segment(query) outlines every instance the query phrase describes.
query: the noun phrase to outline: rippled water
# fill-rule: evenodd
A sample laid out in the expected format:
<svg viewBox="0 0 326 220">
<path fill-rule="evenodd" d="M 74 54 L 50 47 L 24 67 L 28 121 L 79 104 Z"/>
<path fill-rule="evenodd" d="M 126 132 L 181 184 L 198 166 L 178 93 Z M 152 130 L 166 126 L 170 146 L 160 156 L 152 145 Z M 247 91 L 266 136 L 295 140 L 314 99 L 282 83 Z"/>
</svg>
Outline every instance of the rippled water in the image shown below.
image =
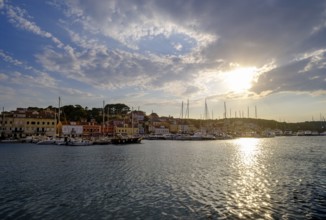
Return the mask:
<svg viewBox="0 0 326 220">
<path fill-rule="evenodd" d="M 104 146 L 71 147 L 63 146 L 44 146 L 29 144 L 0 144 L 0 219 L 116 219 L 318 219 L 326 219 L 326 137 L 278 137 L 267 139 L 254 139 L 249 138 L 221 141 L 143 141 L 142 144 L 119 146 L 110 145 Z"/>
</svg>

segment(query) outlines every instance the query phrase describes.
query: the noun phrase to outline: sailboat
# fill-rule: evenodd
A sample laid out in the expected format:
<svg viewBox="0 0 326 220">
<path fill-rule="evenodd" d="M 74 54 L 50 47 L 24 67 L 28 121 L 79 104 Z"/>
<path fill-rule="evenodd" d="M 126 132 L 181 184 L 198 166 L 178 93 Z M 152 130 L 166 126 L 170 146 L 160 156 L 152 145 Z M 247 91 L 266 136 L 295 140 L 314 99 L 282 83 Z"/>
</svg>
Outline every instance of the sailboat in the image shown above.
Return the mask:
<svg viewBox="0 0 326 220">
<path fill-rule="evenodd" d="M 111 140 L 107 137 L 105 135 L 106 126 L 105 125 L 105 115 L 106 117 L 105 110 L 105 102 L 103 99 L 102 119 L 102 136 L 99 137 L 95 140 L 93 142 L 94 145 L 106 145 L 111 143 Z"/>
<path fill-rule="evenodd" d="M 38 141 L 37 144 L 42 145 L 56 145 L 54 144 L 60 145 L 65 144 L 65 143 L 64 139 L 57 139 L 57 114 L 55 111 L 54 116 L 54 129 L 53 136 L 51 137 L 49 137 L 44 140 Z M 59 100 L 58 117 L 58 124 L 60 124 L 60 109 L 61 99 L 59 96 Z"/>
<path fill-rule="evenodd" d="M 201 130 L 196 132 L 190 137 L 192 141 L 193 140 L 216 140 L 216 137 L 214 135 L 208 134 L 207 133 L 207 129 L 201 128 Z M 207 102 L 205 98 L 205 114 L 204 118 L 205 122 L 209 117 L 208 108 L 207 106 Z"/>
</svg>

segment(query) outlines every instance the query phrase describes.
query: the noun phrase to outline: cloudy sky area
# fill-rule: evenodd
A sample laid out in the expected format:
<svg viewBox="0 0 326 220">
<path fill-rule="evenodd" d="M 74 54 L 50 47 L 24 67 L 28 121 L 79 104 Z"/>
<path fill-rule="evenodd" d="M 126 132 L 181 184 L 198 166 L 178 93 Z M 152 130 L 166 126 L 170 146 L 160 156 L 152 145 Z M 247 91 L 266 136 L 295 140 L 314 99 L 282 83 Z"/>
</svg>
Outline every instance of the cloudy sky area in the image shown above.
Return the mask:
<svg viewBox="0 0 326 220">
<path fill-rule="evenodd" d="M 139 108 L 149 114 L 153 111 L 162 116 L 180 117 L 181 113 L 181 103 L 189 101 L 190 118 L 204 118 L 205 102 L 206 98 L 210 117 L 223 118 L 225 101 L 227 106 L 228 118 L 231 111 L 232 117 L 247 116 L 255 117 L 254 110 L 256 105 L 259 118 L 273 119 L 290 122 L 319 120 L 321 115 L 326 117 L 326 2 L 322 0 L 307 1 L 303 0 L 288 1 L 280 0 L 201 0 L 146 0 L 115 1 L 101 0 L 56 0 L 36 1 L 0 0 L 0 101 L 5 110 L 13 110 L 19 107 L 37 106 L 38 107 L 57 106 L 59 95 L 62 99 L 62 105 L 77 104 L 90 108 L 102 106 L 103 100 L 107 103 L 123 103 L 134 108 Z"/>
</svg>

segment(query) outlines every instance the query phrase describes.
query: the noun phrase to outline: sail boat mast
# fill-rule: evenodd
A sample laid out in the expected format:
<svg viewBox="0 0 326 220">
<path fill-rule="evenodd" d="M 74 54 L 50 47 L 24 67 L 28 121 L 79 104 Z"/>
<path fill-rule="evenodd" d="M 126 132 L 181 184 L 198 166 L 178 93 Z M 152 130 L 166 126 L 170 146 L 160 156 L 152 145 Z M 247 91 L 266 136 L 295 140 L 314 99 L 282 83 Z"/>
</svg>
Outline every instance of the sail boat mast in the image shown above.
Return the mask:
<svg viewBox="0 0 326 220">
<path fill-rule="evenodd" d="M 59 107 L 58 114 L 58 120 L 60 123 L 60 109 L 61 101 L 61 97 L 59 95 L 59 104 L 58 109 Z"/>
<path fill-rule="evenodd" d="M 3 106 L 2 113 L 2 117 L 1 130 L 1 137 L 2 135 L 5 136 L 4 123 L 4 108 Z"/>
<path fill-rule="evenodd" d="M 226 102 L 224 102 L 224 116 L 225 120 L 227 117 L 226 104 Z"/>
<path fill-rule="evenodd" d="M 104 135 L 104 125 L 105 127 L 104 122 L 105 108 L 105 102 L 103 99 L 103 106 L 102 119 L 102 135 Z"/>
<path fill-rule="evenodd" d="M 134 128 L 133 115 L 133 106 L 132 109 L 131 114 L 131 118 L 132 122 L 131 120 L 132 124 L 132 137 L 134 134 Z"/>
</svg>

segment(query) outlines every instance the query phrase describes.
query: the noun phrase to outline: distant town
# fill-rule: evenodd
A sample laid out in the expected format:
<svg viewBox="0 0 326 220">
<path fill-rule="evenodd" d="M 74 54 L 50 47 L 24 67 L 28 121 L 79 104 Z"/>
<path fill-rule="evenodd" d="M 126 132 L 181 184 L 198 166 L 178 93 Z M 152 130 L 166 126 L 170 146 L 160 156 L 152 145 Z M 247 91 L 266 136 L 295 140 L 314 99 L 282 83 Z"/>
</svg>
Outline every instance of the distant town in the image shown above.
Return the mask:
<svg viewBox="0 0 326 220">
<path fill-rule="evenodd" d="M 236 137 L 262 137 L 302 135 L 326 135 L 326 124 L 325 120 L 294 123 L 279 122 L 274 120 L 269 120 L 253 118 L 236 118 L 210 119 L 193 119 L 185 117 L 175 118 L 171 116 L 160 116 L 153 112 L 147 114 L 143 111 L 130 109 L 130 107 L 124 104 L 119 103 L 117 104 L 108 104 L 100 108 L 94 108 L 90 109 L 77 105 L 68 105 L 60 107 L 56 107 L 50 106 L 46 108 L 31 107 L 25 108 L 19 108 L 9 111 L 2 111 L 0 120 L 1 130 L 1 139 L 19 139 L 34 136 L 60 137 L 69 136 L 88 138 L 104 136 L 114 136 L 115 134 L 138 135 L 149 138 L 161 138 L 168 135 L 185 134 L 193 135 L 197 133 L 208 134 L 220 139 Z"/>
</svg>

